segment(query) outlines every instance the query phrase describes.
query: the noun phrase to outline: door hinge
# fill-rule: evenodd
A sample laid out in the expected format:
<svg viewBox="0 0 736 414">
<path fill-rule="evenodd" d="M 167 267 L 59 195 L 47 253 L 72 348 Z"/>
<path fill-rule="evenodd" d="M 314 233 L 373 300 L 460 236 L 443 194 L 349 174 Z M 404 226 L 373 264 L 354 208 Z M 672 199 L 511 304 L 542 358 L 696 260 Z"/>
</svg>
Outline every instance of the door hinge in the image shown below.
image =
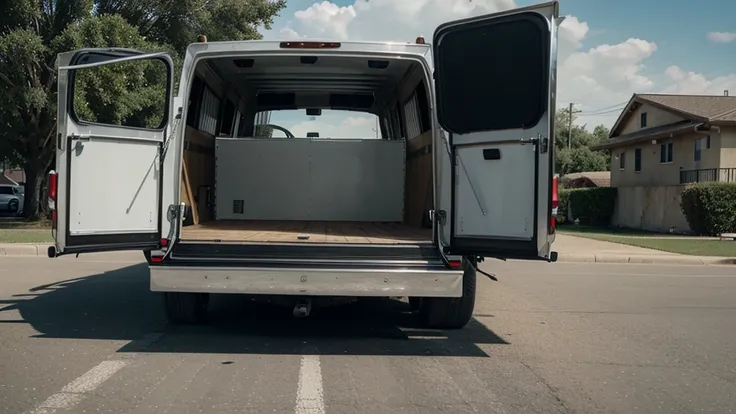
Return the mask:
<svg viewBox="0 0 736 414">
<path fill-rule="evenodd" d="M 178 218 L 183 222 L 186 218 L 189 211 L 188 206 L 184 203 L 178 204 L 180 205 L 172 204 L 170 205 L 167 212 L 167 220 L 172 223 Z"/>
<path fill-rule="evenodd" d="M 436 222 L 440 225 L 444 225 L 446 221 L 446 211 L 442 210 L 430 210 L 429 212 L 430 220 L 434 222 Z"/>
</svg>

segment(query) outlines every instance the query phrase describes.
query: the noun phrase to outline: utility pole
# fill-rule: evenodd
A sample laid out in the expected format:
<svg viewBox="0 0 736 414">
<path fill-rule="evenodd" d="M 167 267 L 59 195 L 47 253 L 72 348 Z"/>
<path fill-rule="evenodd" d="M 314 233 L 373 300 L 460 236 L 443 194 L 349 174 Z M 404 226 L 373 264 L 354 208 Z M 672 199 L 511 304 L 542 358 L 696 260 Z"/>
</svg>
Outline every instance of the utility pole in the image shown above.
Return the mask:
<svg viewBox="0 0 736 414">
<path fill-rule="evenodd" d="M 573 116 L 576 112 L 577 113 L 582 111 L 575 111 L 574 108 L 575 103 L 571 102 L 570 101 L 569 107 L 568 134 L 568 149 L 571 149 L 572 127 L 573 120 Z"/>
</svg>

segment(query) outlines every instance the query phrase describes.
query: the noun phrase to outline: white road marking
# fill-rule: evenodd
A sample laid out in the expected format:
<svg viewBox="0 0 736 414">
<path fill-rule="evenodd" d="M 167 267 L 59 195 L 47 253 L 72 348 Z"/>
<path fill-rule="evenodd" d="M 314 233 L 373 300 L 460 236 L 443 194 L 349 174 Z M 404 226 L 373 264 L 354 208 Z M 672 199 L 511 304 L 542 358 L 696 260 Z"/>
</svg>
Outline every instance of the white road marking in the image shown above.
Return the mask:
<svg viewBox="0 0 736 414">
<path fill-rule="evenodd" d="M 304 355 L 301 359 L 295 410 L 295 414 L 325 414 L 322 377 L 319 356 L 315 355 Z"/>
<path fill-rule="evenodd" d="M 125 361 L 117 360 L 111 360 L 109 361 L 104 361 L 70 383 L 63 387 L 61 391 L 51 396 L 42 403 L 35 409 L 29 412 L 29 414 L 51 414 L 60 409 L 69 409 L 79 403 L 84 398 L 86 394 L 91 392 L 121 369 L 127 364 Z"/>
</svg>

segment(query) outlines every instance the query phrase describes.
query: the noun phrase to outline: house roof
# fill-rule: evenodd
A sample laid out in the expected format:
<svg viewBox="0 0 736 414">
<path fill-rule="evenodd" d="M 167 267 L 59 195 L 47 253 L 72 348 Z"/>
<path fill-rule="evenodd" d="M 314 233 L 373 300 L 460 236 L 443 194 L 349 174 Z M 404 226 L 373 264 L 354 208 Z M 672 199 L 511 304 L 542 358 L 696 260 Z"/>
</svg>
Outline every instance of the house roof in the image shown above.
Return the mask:
<svg viewBox="0 0 736 414">
<path fill-rule="evenodd" d="M 561 178 L 566 181 L 570 181 L 577 180 L 581 178 L 586 178 L 592 182 L 599 187 L 609 187 L 610 185 L 611 174 L 610 171 L 592 171 L 594 172 L 589 172 L 569 173 Z"/>
<path fill-rule="evenodd" d="M 639 130 L 626 134 L 613 137 L 591 147 L 592 150 L 612 149 L 622 145 L 628 145 L 655 139 L 662 139 L 683 133 L 697 130 L 704 123 L 686 120 L 675 123 Z"/>
<path fill-rule="evenodd" d="M 23 170 L 14 170 L 6 169 L 1 171 L 0 172 L 0 184 L 4 184 L 17 185 L 24 181 L 23 176 Z"/>
<path fill-rule="evenodd" d="M 708 95 L 681 95 L 659 94 L 634 94 L 609 133 L 611 138 L 617 137 L 626 121 L 641 104 L 646 103 L 666 111 L 675 113 L 689 120 L 717 124 L 736 124 L 736 96 Z"/>
</svg>

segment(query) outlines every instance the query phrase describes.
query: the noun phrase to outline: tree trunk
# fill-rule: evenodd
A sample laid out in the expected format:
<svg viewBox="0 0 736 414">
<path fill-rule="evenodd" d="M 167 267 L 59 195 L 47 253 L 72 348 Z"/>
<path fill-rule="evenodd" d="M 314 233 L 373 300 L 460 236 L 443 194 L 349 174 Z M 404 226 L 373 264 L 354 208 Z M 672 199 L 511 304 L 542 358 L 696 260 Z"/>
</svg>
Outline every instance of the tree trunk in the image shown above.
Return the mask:
<svg viewBox="0 0 736 414">
<path fill-rule="evenodd" d="M 40 205 L 42 201 L 41 192 L 45 176 L 45 168 L 36 160 L 32 161 L 27 161 L 24 166 L 26 177 L 24 196 L 24 217 L 30 220 L 38 220 L 42 218 L 42 212 Z"/>
</svg>

